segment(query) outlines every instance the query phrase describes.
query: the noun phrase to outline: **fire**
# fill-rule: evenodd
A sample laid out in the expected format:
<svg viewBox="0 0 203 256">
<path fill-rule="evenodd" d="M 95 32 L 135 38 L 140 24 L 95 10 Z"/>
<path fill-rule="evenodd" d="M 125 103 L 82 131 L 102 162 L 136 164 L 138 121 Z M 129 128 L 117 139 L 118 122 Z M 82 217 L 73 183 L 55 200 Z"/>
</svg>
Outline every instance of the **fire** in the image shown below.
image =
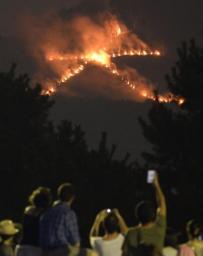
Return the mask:
<svg viewBox="0 0 203 256">
<path fill-rule="evenodd" d="M 179 105 L 181 105 L 185 102 L 184 98 L 176 96 L 170 93 L 163 95 L 155 95 L 153 91 L 153 86 L 150 86 L 146 81 L 138 79 L 138 76 L 133 78 L 125 72 L 116 67 L 114 60 L 116 58 L 128 56 L 129 57 L 161 57 L 162 53 L 157 49 L 152 49 L 134 34 L 131 33 L 124 24 L 117 20 L 115 17 L 105 20 L 103 26 L 94 25 L 89 19 L 82 17 L 73 22 L 77 29 L 75 30 L 81 37 L 82 44 L 81 42 L 79 49 L 71 50 L 67 46 L 67 49 L 60 49 L 62 48 L 60 44 L 55 46 L 54 43 L 50 48 L 50 41 L 54 36 L 51 34 L 47 44 L 48 46 L 43 48 L 45 60 L 53 70 L 57 76 L 57 82 L 55 87 L 51 86 L 44 90 L 42 94 L 51 95 L 56 92 L 58 86 L 66 83 L 75 76 L 82 72 L 88 64 L 95 64 L 107 70 L 107 71 L 135 94 L 141 98 L 147 100 L 158 101 L 161 103 L 166 103 L 175 102 Z M 84 28 L 84 24 L 88 25 Z M 65 45 L 63 40 L 63 46 Z"/>
<path fill-rule="evenodd" d="M 50 96 L 56 92 L 56 89 L 54 87 L 50 86 L 51 87 L 46 88 L 48 89 L 42 90 L 42 95 L 49 95 Z"/>
<path fill-rule="evenodd" d="M 170 93 L 165 95 L 161 95 L 155 96 L 153 92 L 150 88 L 140 89 L 140 87 L 136 85 L 135 81 L 131 81 L 131 80 L 123 76 L 122 74 L 111 61 L 114 58 L 124 56 L 161 56 L 161 52 L 157 50 L 152 51 L 147 49 L 145 50 L 138 50 L 132 49 L 130 50 L 125 50 L 117 52 L 110 54 L 101 49 L 97 52 L 91 52 L 84 55 L 76 56 L 78 55 L 62 55 L 58 54 L 52 55 L 47 57 L 50 62 L 57 61 L 66 61 L 75 60 L 81 63 L 78 67 L 70 69 L 65 70 L 61 77 L 58 81 L 58 84 L 62 84 L 66 82 L 84 70 L 86 65 L 93 63 L 102 67 L 106 68 L 112 75 L 117 77 L 121 81 L 128 87 L 137 93 L 142 98 L 155 101 L 156 100 L 162 103 L 168 103 L 175 102 L 179 105 L 181 105 L 186 101 L 181 97 L 175 96 Z M 52 87 L 46 90 L 43 94 L 52 95 L 57 90 Z"/>
<path fill-rule="evenodd" d="M 117 35 L 118 37 L 121 33 L 121 28 L 119 26 L 117 29 Z"/>
<path fill-rule="evenodd" d="M 90 62 L 95 62 L 97 64 L 104 65 L 108 66 L 110 63 L 110 59 L 109 55 L 105 52 L 101 50 L 98 52 L 93 52 L 89 54 L 88 54 L 83 58 L 86 60 Z"/>
</svg>

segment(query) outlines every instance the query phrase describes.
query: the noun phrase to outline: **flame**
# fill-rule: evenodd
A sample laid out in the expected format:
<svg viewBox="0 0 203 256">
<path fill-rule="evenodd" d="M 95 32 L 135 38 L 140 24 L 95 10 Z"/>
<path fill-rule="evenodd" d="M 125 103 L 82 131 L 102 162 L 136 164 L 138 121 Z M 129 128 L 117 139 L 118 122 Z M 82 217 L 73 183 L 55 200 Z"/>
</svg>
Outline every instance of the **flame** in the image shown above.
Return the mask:
<svg viewBox="0 0 203 256">
<path fill-rule="evenodd" d="M 121 28 L 119 26 L 117 29 L 117 35 L 118 37 L 121 33 Z"/>
<path fill-rule="evenodd" d="M 56 92 L 56 89 L 53 87 L 51 86 L 46 89 L 42 90 L 42 95 L 46 95 L 50 96 Z"/>
<path fill-rule="evenodd" d="M 103 28 L 97 27 L 88 20 L 83 19 L 75 21 L 77 25 L 77 33 L 82 33 L 82 46 L 80 51 L 75 52 L 68 50 L 61 51 L 59 46 L 45 47 L 44 49 L 45 61 L 47 61 L 57 75 L 57 82 L 55 87 L 49 86 L 42 93 L 46 95 L 53 95 L 56 91 L 58 86 L 66 83 L 75 76 L 82 72 L 88 64 L 95 64 L 105 69 L 113 76 L 134 93 L 143 99 L 155 101 L 162 103 L 166 103 L 175 102 L 179 105 L 181 105 L 185 102 L 184 98 L 176 96 L 170 93 L 162 95 L 155 95 L 153 91 L 153 87 L 143 81 L 140 81 L 136 78 L 134 79 L 121 70 L 117 68 L 113 60 L 116 58 L 125 56 L 140 57 L 144 57 L 148 56 L 153 57 L 161 57 L 162 53 L 157 49 L 152 49 L 135 35 L 128 31 L 127 27 L 116 19 L 115 17 L 111 17 L 111 19 L 104 22 Z M 84 30 L 83 25 L 87 22 L 88 26 Z"/>
<path fill-rule="evenodd" d="M 93 52 L 89 54 L 88 54 L 83 58 L 90 62 L 95 62 L 97 64 L 103 65 L 107 65 L 107 67 L 110 63 L 110 59 L 109 55 L 105 52 L 101 50 L 98 52 Z"/>
<path fill-rule="evenodd" d="M 136 92 L 141 98 L 156 101 L 156 100 L 161 103 L 168 103 L 175 102 L 179 105 L 182 105 L 185 101 L 185 99 L 181 97 L 175 96 L 170 93 L 165 95 L 161 95 L 155 96 L 151 88 L 140 89 L 140 85 L 136 86 L 135 81 L 131 81 L 130 79 L 123 76 L 121 71 L 118 70 L 115 65 L 111 61 L 111 59 L 122 56 L 161 56 L 161 52 L 157 50 L 151 51 L 147 50 L 136 50 L 132 49 L 128 51 L 124 50 L 121 52 L 116 52 L 109 54 L 103 50 L 96 52 L 91 52 L 84 55 L 77 56 L 71 55 L 65 55 L 63 56 L 59 54 L 52 55 L 47 57 L 50 62 L 59 61 L 76 60 L 83 63 L 75 68 L 65 70 L 61 77 L 58 81 L 58 84 L 62 84 L 66 82 L 84 70 L 87 64 L 92 63 L 99 65 L 107 69 L 112 75 L 117 77 L 121 81 L 132 90 Z M 56 88 L 50 87 L 43 94 L 50 95 L 56 92 Z"/>
</svg>

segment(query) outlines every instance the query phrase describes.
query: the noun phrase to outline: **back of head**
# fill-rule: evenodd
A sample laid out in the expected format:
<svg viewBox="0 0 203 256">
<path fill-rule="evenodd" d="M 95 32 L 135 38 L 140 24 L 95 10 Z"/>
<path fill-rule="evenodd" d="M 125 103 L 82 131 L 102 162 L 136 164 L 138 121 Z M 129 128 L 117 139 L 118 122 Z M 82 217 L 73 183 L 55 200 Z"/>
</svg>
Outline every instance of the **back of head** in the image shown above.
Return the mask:
<svg viewBox="0 0 203 256">
<path fill-rule="evenodd" d="M 165 242 L 165 246 L 170 246 L 176 248 L 178 246 L 179 242 L 180 233 L 175 230 L 176 229 L 171 228 L 167 228 L 166 233 Z"/>
<path fill-rule="evenodd" d="M 60 201 L 64 202 L 68 202 L 72 199 L 73 199 L 75 195 L 75 191 L 74 186 L 70 183 L 64 183 L 62 184 L 58 187 L 57 194 Z"/>
<path fill-rule="evenodd" d="M 37 189 L 33 191 L 29 198 L 29 200 L 30 204 L 36 207 L 42 208 L 46 208 L 50 205 L 52 201 L 52 197 L 50 189 L 46 187 L 38 187 Z"/>
<path fill-rule="evenodd" d="M 200 223 L 196 220 L 191 220 L 187 222 L 186 229 L 188 235 L 190 239 L 194 238 L 198 238 L 200 236 L 201 232 L 201 228 Z"/>
<path fill-rule="evenodd" d="M 112 233 L 120 231 L 119 230 L 119 224 L 118 219 L 114 213 L 112 212 L 108 214 L 105 218 L 103 224 L 105 232 L 109 233 L 107 234 L 112 234 Z"/>
<path fill-rule="evenodd" d="M 136 247 L 132 247 L 130 250 L 130 256 L 161 256 L 161 253 L 157 251 L 153 245 L 141 244 Z"/>
<path fill-rule="evenodd" d="M 156 209 L 152 203 L 148 201 L 143 201 L 139 203 L 136 207 L 135 212 L 136 210 L 136 215 L 138 219 L 142 224 L 146 224 L 152 222 L 154 222 L 156 218 Z"/>
</svg>

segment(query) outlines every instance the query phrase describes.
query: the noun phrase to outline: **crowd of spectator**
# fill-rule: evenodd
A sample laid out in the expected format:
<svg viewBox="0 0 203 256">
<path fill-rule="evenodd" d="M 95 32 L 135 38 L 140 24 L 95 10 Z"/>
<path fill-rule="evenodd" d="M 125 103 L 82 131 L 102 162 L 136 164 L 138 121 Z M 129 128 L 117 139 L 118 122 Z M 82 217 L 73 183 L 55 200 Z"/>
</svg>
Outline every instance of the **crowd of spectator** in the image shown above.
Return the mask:
<svg viewBox="0 0 203 256">
<path fill-rule="evenodd" d="M 33 191 L 28 200 L 29 205 L 24 208 L 22 228 L 11 220 L 4 220 L 0 221 L 0 256 L 80 256 L 84 255 L 91 256 L 173 256 L 203 256 L 202 228 L 200 224 L 197 220 L 189 220 L 186 226 L 186 230 L 188 239 L 184 242 L 180 242 L 180 233 L 171 228 L 167 228 L 167 210 L 165 197 L 162 191 L 157 173 L 152 182 L 155 190 L 157 203 L 156 206 L 150 201 L 141 201 L 135 208 L 135 212 L 136 216 L 139 221 L 138 225 L 134 227 L 128 227 L 124 219 L 118 209 L 103 209 L 97 215 L 90 230 L 89 238 L 90 242 L 90 248 L 82 248 L 76 212 L 71 207 L 75 199 L 75 193 L 74 186 L 69 183 L 62 184 L 58 187 L 57 194 L 57 201 L 52 201 L 52 194 L 49 188 L 44 187 L 40 187 Z"/>
</svg>

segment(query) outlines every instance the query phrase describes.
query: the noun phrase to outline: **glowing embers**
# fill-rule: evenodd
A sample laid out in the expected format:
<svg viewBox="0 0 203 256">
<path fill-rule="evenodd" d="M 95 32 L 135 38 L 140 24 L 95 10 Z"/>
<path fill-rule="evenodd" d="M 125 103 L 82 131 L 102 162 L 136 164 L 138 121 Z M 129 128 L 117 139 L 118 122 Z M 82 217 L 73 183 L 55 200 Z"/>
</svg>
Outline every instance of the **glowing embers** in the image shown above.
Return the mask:
<svg viewBox="0 0 203 256">
<path fill-rule="evenodd" d="M 58 81 L 58 85 L 65 83 L 73 77 L 77 75 L 85 69 L 86 65 L 93 63 L 107 69 L 110 73 L 118 79 L 126 86 L 134 91 L 140 98 L 156 101 L 156 100 L 162 103 L 168 103 L 175 102 L 180 105 L 184 103 L 185 100 L 181 97 L 175 96 L 170 93 L 163 95 L 159 95 L 155 96 L 153 89 L 146 85 L 142 86 L 139 81 L 133 80 L 127 76 L 123 74 L 123 71 L 119 70 L 116 66 L 111 60 L 113 58 L 124 56 L 161 56 L 160 51 L 156 50 L 155 51 L 145 50 L 131 50 L 127 51 L 125 50 L 112 53 L 114 54 L 109 54 L 104 50 L 100 50 L 96 52 L 92 51 L 83 55 L 69 55 L 53 54 L 47 58 L 51 62 L 58 61 L 71 62 L 70 67 L 65 70 Z M 56 88 L 50 87 L 43 93 L 50 95 L 56 92 Z"/>
<path fill-rule="evenodd" d="M 74 27 L 70 38 L 63 34 L 61 39 L 66 38 L 66 40 L 62 40 L 60 47 L 56 44 L 45 48 L 45 60 L 49 65 L 56 75 L 57 78 L 55 87 L 49 85 L 46 94 L 52 95 L 59 86 L 66 83 L 85 69 L 89 65 L 96 65 L 108 71 L 117 80 L 120 85 L 125 87 L 130 93 L 134 99 L 142 100 L 146 99 L 165 103 L 174 102 L 178 104 L 183 104 L 185 99 L 175 96 L 170 93 L 163 95 L 155 95 L 154 90 L 154 86 L 149 82 L 135 70 L 131 70 L 127 67 L 126 69 L 122 70 L 116 67 L 113 59 L 127 56 L 130 57 L 160 57 L 161 53 L 159 50 L 151 48 L 135 34 L 128 30 L 127 27 L 114 16 L 107 16 L 101 23 L 97 24 L 86 18 L 77 18 L 74 22 Z M 81 38 L 81 44 L 79 40 L 74 41 L 78 47 L 69 47 L 73 42 L 69 39 L 77 35 L 77 38 Z M 88 24 L 84 27 L 85 22 Z"/>
<path fill-rule="evenodd" d="M 185 99 L 181 97 L 173 95 L 172 93 L 167 93 L 163 95 L 155 95 L 153 88 L 150 87 L 142 84 L 141 82 L 134 80 L 136 81 L 131 80 L 128 76 L 124 75 L 123 76 L 123 72 L 117 69 L 115 65 L 113 65 L 108 67 L 108 71 L 113 75 L 117 77 L 123 83 L 131 89 L 137 93 L 135 94 L 139 96 L 142 98 L 154 101 L 157 101 L 161 103 L 169 103 L 174 102 L 179 105 L 182 105 L 185 101 Z"/>
<path fill-rule="evenodd" d="M 69 69 L 68 68 L 58 81 L 59 85 L 61 83 L 65 83 L 67 81 L 71 78 L 77 75 L 84 70 L 84 65 L 79 65 L 79 67 Z"/>
<path fill-rule="evenodd" d="M 161 52 L 157 50 L 151 51 L 153 50 L 146 49 L 148 50 L 138 50 L 132 49 L 130 50 L 125 50 L 115 51 L 107 53 L 105 50 L 93 51 L 89 53 L 83 55 L 71 54 L 49 54 L 47 57 L 48 61 L 52 62 L 53 61 L 86 61 L 90 62 L 91 61 L 96 63 L 105 64 L 110 64 L 110 58 L 113 58 L 125 56 L 155 56 L 159 57 L 161 56 Z"/>
</svg>

